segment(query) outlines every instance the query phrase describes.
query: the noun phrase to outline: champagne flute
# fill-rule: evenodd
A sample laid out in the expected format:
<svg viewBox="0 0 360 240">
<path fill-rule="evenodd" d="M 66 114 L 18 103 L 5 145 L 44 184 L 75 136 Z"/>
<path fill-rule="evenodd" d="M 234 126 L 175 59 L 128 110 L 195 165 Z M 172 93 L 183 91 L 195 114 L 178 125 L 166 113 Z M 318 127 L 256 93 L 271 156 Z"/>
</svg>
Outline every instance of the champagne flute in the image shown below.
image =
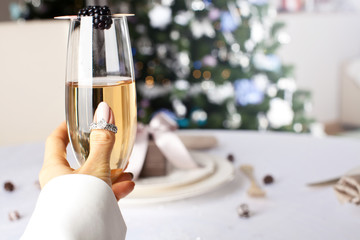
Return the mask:
<svg viewBox="0 0 360 240">
<path fill-rule="evenodd" d="M 85 162 L 89 154 L 90 148 L 89 142 L 90 132 L 90 125 L 93 121 L 94 114 L 97 107 L 101 102 L 105 102 L 109 105 L 113 112 L 118 131 L 115 137 L 115 143 L 111 154 L 110 165 L 111 169 L 119 168 L 124 170 L 128 163 L 135 139 L 137 122 L 136 109 L 136 96 L 133 61 L 126 16 L 127 15 L 117 15 L 105 16 L 111 18 L 111 25 L 104 29 L 100 29 L 93 26 L 93 16 L 85 16 L 78 18 L 70 18 L 70 26 L 68 40 L 66 79 L 66 117 L 70 142 L 78 164 L 81 165 Z"/>
</svg>

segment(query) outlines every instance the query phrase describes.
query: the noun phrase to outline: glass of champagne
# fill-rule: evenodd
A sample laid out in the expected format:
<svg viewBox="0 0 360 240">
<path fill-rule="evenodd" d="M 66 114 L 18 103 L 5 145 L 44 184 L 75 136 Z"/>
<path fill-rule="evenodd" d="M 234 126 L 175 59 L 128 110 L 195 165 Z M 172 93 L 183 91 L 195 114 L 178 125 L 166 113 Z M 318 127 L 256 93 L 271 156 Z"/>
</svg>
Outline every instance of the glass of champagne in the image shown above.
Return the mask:
<svg viewBox="0 0 360 240">
<path fill-rule="evenodd" d="M 109 105 L 113 112 L 118 131 L 115 137 L 115 143 L 112 151 L 110 163 L 111 169 L 119 168 L 124 170 L 126 168 L 133 146 L 135 138 L 137 121 L 136 111 L 136 96 L 133 61 L 131 49 L 126 15 L 119 14 L 105 17 L 111 18 L 111 24 L 104 29 L 97 28 L 93 24 L 93 17 L 87 16 L 76 18 L 70 18 L 70 26 L 68 40 L 68 44 L 66 78 L 66 115 L 68 130 L 70 141 L 78 163 L 81 165 L 85 162 L 89 154 L 89 150 L 90 125 L 93 121 L 95 111 L 100 102 L 105 102 Z"/>
</svg>

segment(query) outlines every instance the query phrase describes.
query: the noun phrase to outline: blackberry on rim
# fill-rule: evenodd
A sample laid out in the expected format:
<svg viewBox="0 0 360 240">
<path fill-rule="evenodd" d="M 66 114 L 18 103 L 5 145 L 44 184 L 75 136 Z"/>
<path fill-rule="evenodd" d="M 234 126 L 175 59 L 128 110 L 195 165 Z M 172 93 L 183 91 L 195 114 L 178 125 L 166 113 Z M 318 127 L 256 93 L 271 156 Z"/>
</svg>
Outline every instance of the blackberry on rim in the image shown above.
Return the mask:
<svg viewBox="0 0 360 240">
<path fill-rule="evenodd" d="M 87 6 L 87 7 L 80 9 L 78 13 L 78 19 L 79 19 L 83 16 L 92 16 L 93 18 L 93 27 L 96 29 L 104 30 L 105 29 L 109 29 L 111 26 L 113 22 L 111 15 L 111 12 L 108 6 Z"/>
</svg>

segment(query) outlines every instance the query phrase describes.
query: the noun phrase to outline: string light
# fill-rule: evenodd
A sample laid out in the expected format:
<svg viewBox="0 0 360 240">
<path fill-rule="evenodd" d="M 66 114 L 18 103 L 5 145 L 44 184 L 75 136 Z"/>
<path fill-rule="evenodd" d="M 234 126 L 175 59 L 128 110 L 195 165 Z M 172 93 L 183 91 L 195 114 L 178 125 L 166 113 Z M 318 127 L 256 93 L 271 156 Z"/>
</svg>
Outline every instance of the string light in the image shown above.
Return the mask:
<svg viewBox="0 0 360 240">
<path fill-rule="evenodd" d="M 211 78 L 211 72 L 209 71 L 204 71 L 203 74 L 203 78 L 207 80 Z"/>
<path fill-rule="evenodd" d="M 148 74 L 150 75 L 154 74 L 154 68 L 148 68 L 147 71 Z"/>
<path fill-rule="evenodd" d="M 145 83 L 147 87 L 152 88 L 154 85 L 154 80 L 153 76 L 147 76 L 145 79 Z"/>
<path fill-rule="evenodd" d="M 220 22 L 215 22 L 213 25 L 216 30 L 220 30 L 221 29 L 221 25 Z"/>
<path fill-rule="evenodd" d="M 171 83 L 171 81 L 170 80 L 165 78 L 166 79 L 162 79 L 162 83 L 165 87 L 165 85 L 170 85 Z"/>
<path fill-rule="evenodd" d="M 222 78 L 226 80 L 227 79 L 230 77 L 231 73 L 232 72 L 228 69 L 224 69 L 221 74 Z"/>
<path fill-rule="evenodd" d="M 216 42 L 217 47 L 220 48 L 224 46 L 225 46 L 225 42 L 221 40 L 220 40 Z"/>
<path fill-rule="evenodd" d="M 193 76 L 195 79 L 199 79 L 201 76 L 202 75 L 200 70 L 194 70 L 193 72 Z"/>
<path fill-rule="evenodd" d="M 143 68 L 143 63 L 141 62 L 137 62 L 135 65 L 136 69 L 138 70 L 142 70 Z"/>
</svg>

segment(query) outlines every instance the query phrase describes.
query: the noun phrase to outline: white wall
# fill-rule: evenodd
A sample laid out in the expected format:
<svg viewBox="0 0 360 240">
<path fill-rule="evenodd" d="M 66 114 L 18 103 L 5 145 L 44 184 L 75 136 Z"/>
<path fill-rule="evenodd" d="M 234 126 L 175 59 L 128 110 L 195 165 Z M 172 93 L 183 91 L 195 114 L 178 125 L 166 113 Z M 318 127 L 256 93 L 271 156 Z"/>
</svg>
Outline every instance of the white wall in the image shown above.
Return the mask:
<svg viewBox="0 0 360 240">
<path fill-rule="evenodd" d="M 65 118 L 64 100 L 65 70 L 68 25 L 68 21 L 60 21 L 53 20 L 49 21 L 37 21 L 17 23 L 16 22 L 0 23 L 0 110 L 0 144 L 10 144 L 18 142 L 39 141 L 44 141 L 49 133 Z"/>
<path fill-rule="evenodd" d="M 284 21 L 287 25 L 286 30 L 290 35 L 292 39 L 291 43 L 282 47 L 280 53 L 285 62 L 293 63 L 296 67 L 296 77 L 299 88 L 312 90 L 314 107 L 313 112 L 315 117 L 322 122 L 337 122 L 340 118 L 340 103 L 341 99 L 340 88 L 340 76 L 341 66 L 345 60 L 356 56 L 360 56 L 360 15 L 353 13 L 330 13 L 310 14 L 303 13 L 299 14 L 280 14 L 278 19 Z M 357 107 L 359 103 L 354 102 L 354 106 L 347 107 Z"/>
</svg>

